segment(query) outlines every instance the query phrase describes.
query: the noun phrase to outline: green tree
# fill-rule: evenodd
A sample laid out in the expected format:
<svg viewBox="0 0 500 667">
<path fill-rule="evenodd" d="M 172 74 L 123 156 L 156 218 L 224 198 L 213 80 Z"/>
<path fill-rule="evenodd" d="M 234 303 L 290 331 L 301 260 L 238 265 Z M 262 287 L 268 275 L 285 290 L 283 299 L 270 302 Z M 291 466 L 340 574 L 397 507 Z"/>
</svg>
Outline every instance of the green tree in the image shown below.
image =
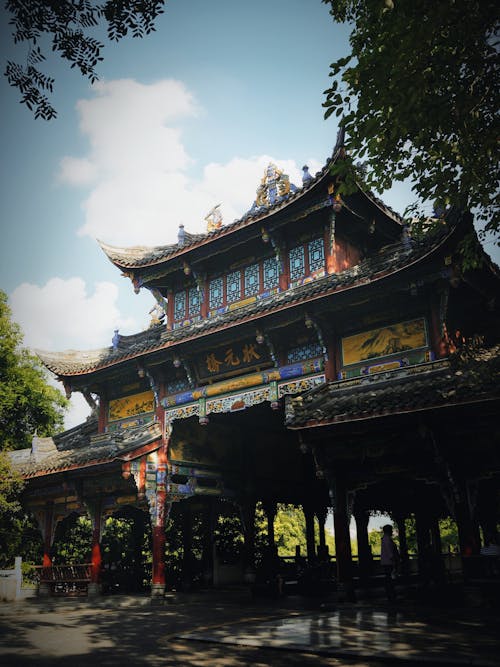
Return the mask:
<svg viewBox="0 0 500 667">
<path fill-rule="evenodd" d="M 11 321 L 11 313 L 5 292 L 0 291 L 0 451 L 27 448 L 35 431 L 41 436 L 50 436 L 62 428 L 63 420 L 63 410 L 67 405 L 67 401 L 60 391 L 48 384 L 46 373 L 37 358 L 22 347 L 22 336 L 19 326 Z"/>
<path fill-rule="evenodd" d="M 141 37 L 153 31 L 156 18 L 162 13 L 165 0 L 107 0 L 101 3 L 89 0 L 7 0 L 5 6 L 11 17 L 9 23 L 13 28 L 14 43 L 26 42 L 28 46 L 27 58 L 23 64 L 8 60 L 5 75 L 10 85 L 18 89 L 21 95 L 21 101 L 38 117 L 48 120 L 58 115 L 47 95 L 53 91 L 54 79 L 40 70 L 38 65 L 46 59 L 42 46 L 49 45 L 50 49 L 93 82 L 98 78 L 96 68 L 102 59 L 101 52 L 105 45 L 92 35 L 98 27 L 105 27 L 109 40 L 118 41 L 130 33 L 134 37 Z"/>
<path fill-rule="evenodd" d="M 18 498 L 23 486 L 23 482 L 20 476 L 12 468 L 6 454 L 0 451 L 0 567 L 6 567 L 10 565 L 14 555 L 17 555 L 17 549 L 21 540 L 21 536 L 19 532 L 19 523 L 21 512 L 21 508 Z"/>
<path fill-rule="evenodd" d="M 413 0 L 322 0 L 328 5 L 335 21 L 352 25 L 350 39 L 351 53 L 331 64 L 332 85 L 326 92 L 325 118 L 335 113 L 346 133 L 347 163 L 338 166 L 339 175 L 347 174 L 350 163 L 367 158 L 369 166 L 364 175 L 369 187 L 382 191 L 390 187 L 394 181 L 412 180 L 414 191 L 423 202 L 434 202 L 437 207 L 452 205 L 464 210 L 474 209 L 477 217 L 485 223 L 484 230 L 499 233 L 498 145 L 499 65 L 497 33 L 499 24 L 498 4 L 492 0 L 444 0 L 438 3 Z M 349 182 L 340 187 L 349 189 Z"/>
</svg>

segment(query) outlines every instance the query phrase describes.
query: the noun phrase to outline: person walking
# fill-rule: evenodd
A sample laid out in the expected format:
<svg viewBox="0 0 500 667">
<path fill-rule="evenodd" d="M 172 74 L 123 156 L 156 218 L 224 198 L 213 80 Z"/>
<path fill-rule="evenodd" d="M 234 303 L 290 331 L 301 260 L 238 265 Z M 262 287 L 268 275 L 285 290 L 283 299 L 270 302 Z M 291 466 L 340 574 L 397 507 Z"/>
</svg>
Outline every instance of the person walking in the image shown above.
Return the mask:
<svg viewBox="0 0 500 667">
<path fill-rule="evenodd" d="M 396 599 L 396 595 L 394 581 L 400 561 L 399 551 L 392 537 L 393 531 L 392 525 L 387 524 L 382 527 L 383 533 L 381 543 L 381 565 L 384 573 L 385 581 L 385 588 L 388 601 L 393 603 Z"/>
</svg>

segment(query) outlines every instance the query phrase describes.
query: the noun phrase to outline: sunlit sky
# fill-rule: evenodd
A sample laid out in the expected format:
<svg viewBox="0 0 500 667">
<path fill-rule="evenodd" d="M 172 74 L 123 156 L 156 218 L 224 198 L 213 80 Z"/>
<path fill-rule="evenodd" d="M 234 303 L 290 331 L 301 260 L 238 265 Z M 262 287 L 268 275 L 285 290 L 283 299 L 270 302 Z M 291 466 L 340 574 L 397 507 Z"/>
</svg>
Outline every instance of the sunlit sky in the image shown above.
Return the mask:
<svg viewBox="0 0 500 667">
<path fill-rule="evenodd" d="M 22 326 L 26 346 L 51 350 L 86 349 L 109 345 L 115 328 L 125 335 L 147 328 L 153 297 L 147 292 L 135 295 L 130 284 L 105 256 L 95 239 L 114 245 L 154 245 L 175 242 L 179 222 L 189 231 L 205 230 L 204 217 L 213 205 L 222 202 L 223 222 L 230 222 L 250 208 L 264 167 L 272 160 L 300 186 L 302 164 L 308 164 L 313 174 L 324 164 L 336 141 L 336 120 L 323 121 L 323 91 L 329 86 L 329 63 L 348 52 L 348 28 L 334 24 L 321 0 L 189 0 L 170 0 L 154 34 L 142 40 L 127 38 L 116 44 L 106 44 L 99 82 L 91 86 L 79 73 L 56 60 L 49 60 L 45 68 L 56 78 L 54 101 L 59 118 L 49 122 L 35 120 L 3 77 L 0 83 L 1 212 L 0 288 L 8 293 L 14 319 Z M 0 49 L 3 61 L 25 59 L 27 47 L 12 45 L 7 17 L 2 8 Z M 382 197 L 400 213 L 412 200 L 410 188 L 404 185 Z M 76 424 L 87 415 L 87 405 L 75 398 L 66 425 Z"/>
</svg>

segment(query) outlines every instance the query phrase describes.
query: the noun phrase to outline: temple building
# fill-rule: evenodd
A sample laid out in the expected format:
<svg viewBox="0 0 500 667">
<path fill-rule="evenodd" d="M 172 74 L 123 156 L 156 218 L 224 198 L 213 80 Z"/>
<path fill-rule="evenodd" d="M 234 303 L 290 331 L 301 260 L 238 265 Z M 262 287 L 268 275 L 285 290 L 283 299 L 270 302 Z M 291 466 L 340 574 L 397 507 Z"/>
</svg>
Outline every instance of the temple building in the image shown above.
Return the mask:
<svg viewBox="0 0 500 667">
<path fill-rule="evenodd" d="M 245 540 L 243 579 L 252 580 L 255 504 L 261 501 L 268 515 L 269 545 L 274 545 L 273 522 L 277 503 L 299 504 L 305 512 L 308 562 L 315 560 L 314 516 L 323 528 L 329 507 L 334 517 L 337 581 L 348 591 L 371 568 L 367 529 L 369 511 L 389 512 L 398 526 L 403 562 L 406 556 L 404 517 L 416 516 L 419 560 L 428 552 L 441 553 L 438 518 L 450 516 L 457 522 L 463 561 L 479 553 L 481 535 L 496 536 L 499 518 L 499 385 L 498 270 L 478 246 L 482 261 L 478 269 L 462 270 L 461 242 L 473 231 L 472 215 L 451 209 L 433 222 L 437 230 L 420 239 L 413 236 L 401 218 L 359 183 L 352 194 L 340 196 L 334 166 L 345 154 L 340 141 L 322 170 L 312 177 L 304 166 L 302 184 L 297 188 L 274 164 L 267 167 L 250 210 L 238 220 L 224 225 L 217 205 L 207 217 L 208 232 L 194 235 L 180 225 L 176 243 L 159 247 L 119 248 L 100 243 L 105 255 L 132 284 L 134 291 L 149 289 L 155 300 L 149 329 L 128 337 L 115 330 L 110 347 L 84 352 L 38 352 L 43 362 L 63 383 L 67 393 L 81 392 L 93 407 L 92 417 L 83 424 L 50 439 L 34 438 L 32 449 L 13 453 L 13 460 L 27 482 L 22 501 L 36 516 L 44 538 L 45 584 L 50 585 L 51 549 L 57 524 L 74 511 L 92 519 L 92 565 L 85 575 L 93 592 L 99 588 L 102 558 L 100 549 L 103 521 L 127 506 L 150 520 L 152 529 L 152 595 L 161 595 L 170 579 L 164 562 L 166 520 L 175 505 L 183 507 L 185 545 L 189 549 L 191 512 L 202 514 L 206 581 L 213 581 L 213 525 L 222 503 L 229 500 L 240 509 Z M 357 524 L 358 562 L 353 570 L 349 529 L 351 515 Z M 320 531 L 320 551 L 325 550 L 324 529 Z"/>
</svg>

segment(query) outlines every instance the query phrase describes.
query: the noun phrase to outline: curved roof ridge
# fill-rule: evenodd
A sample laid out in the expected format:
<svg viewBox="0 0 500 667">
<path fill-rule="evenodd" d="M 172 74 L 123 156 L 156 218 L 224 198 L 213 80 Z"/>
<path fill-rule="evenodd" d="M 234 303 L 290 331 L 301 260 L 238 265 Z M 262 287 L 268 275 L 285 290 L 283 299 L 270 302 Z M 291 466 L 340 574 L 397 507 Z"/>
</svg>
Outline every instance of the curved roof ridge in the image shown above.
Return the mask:
<svg viewBox="0 0 500 667">
<path fill-rule="evenodd" d="M 120 359 L 130 350 L 143 343 L 150 345 L 161 338 L 161 334 L 164 330 L 163 327 L 154 327 L 129 335 L 125 335 L 119 334 L 119 339 L 116 347 L 112 345 L 104 347 L 88 350 L 77 350 L 71 349 L 60 351 L 50 351 L 38 349 L 34 349 L 34 353 L 39 357 L 46 366 L 52 370 L 59 364 L 66 366 L 77 362 L 98 363 L 104 360 Z"/>
<path fill-rule="evenodd" d="M 124 269 L 133 269 L 156 264 L 175 254 L 179 251 L 187 250 L 196 243 L 214 239 L 242 226 L 256 222 L 274 213 L 295 200 L 308 191 L 329 172 L 329 168 L 341 153 L 342 149 L 336 146 L 331 156 L 327 160 L 324 166 L 308 181 L 297 187 L 295 192 L 290 192 L 277 200 L 273 205 L 259 207 L 255 209 L 251 208 L 240 217 L 220 227 L 209 232 L 195 233 L 184 231 L 184 240 L 182 244 L 178 242 L 159 246 L 149 246 L 139 245 L 127 247 L 112 246 L 96 238 L 99 244 L 112 263 Z"/>
</svg>

